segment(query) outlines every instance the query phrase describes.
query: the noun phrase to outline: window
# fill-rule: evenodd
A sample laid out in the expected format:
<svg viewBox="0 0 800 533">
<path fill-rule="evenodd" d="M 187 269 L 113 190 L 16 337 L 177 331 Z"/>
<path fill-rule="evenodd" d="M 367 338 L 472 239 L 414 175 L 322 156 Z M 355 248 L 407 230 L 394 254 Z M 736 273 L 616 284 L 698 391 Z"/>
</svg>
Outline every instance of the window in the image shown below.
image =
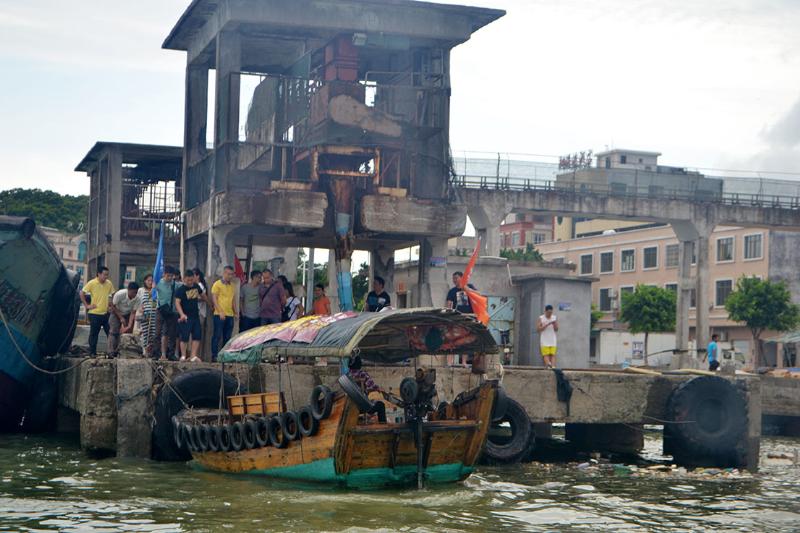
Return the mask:
<svg viewBox="0 0 800 533">
<path fill-rule="evenodd" d="M 691 289 L 690 292 L 690 308 L 692 309 L 696 308 L 696 289 Z"/>
<path fill-rule="evenodd" d="M 717 262 L 728 262 L 734 260 L 734 237 L 723 237 L 717 239 Z"/>
<path fill-rule="evenodd" d="M 512 235 L 512 247 L 515 247 L 520 245 L 520 236 L 519 232 L 513 232 Z"/>
<path fill-rule="evenodd" d="M 547 234 L 543 233 L 534 232 L 532 242 L 533 240 L 533 244 L 538 244 L 546 242 L 547 238 Z"/>
<path fill-rule="evenodd" d="M 613 273 L 613 266 L 614 252 L 601 252 L 600 255 L 600 273 Z"/>
<path fill-rule="evenodd" d="M 612 310 L 611 299 L 611 288 L 601 288 L 599 291 L 599 310 L 604 312 L 608 312 Z"/>
<path fill-rule="evenodd" d="M 621 250 L 620 272 L 631 272 L 635 270 L 635 250 L 631 249 L 626 250 Z"/>
<path fill-rule="evenodd" d="M 665 264 L 666 268 L 673 268 L 678 267 L 679 263 L 679 244 L 670 244 L 665 246 Z"/>
<path fill-rule="evenodd" d="M 761 259 L 763 257 L 762 246 L 762 234 L 744 235 L 744 259 L 747 260 Z"/>
<path fill-rule="evenodd" d="M 611 161 L 609 157 L 605 157 L 607 158 L 604 158 L 604 165 L 606 169 L 612 168 L 611 167 Z"/>
<path fill-rule="evenodd" d="M 593 274 L 593 254 L 586 254 L 580 256 L 580 274 L 582 275 Z"/>
<path fill-rule="evenodd" d="M 721 307 L 725 305 L 725 302 L 733 290 L 733 280 L 716 280 L 715 301 L 715 306 Z"/>
<path fill-rule="evenodd" d="M 634 287 L 632 286 L 621 286 L 619 289 L 619 306 L 621 310 L 623 303 L 623 298 L 624 294 L 634 293 Z"/>
<path fill-rule="evenodd" d="M 552 259 L 552 263 L 555 264 L 564 264 L 565 262 L 565 258 L 563 257 L 557 257 Z"/>
<path fill-rule="evenodd" d="M 677 294 L 678 290 L 678 284 L 676 283 L 668 283 L 664 285 L 665 289 Z"/>
<path fill-rule="evenodd" d="M 622 164 L 626 164 L 627 162 L 627 156 L 625 155 L 620 155 L 620 163 Z"/>
<path fill-rule="evenodd" d="M 648 247 L 643 249 L 643 269 L 654 269 L 658 268 L 658 247 L 657 246 L 653 247 Z"/>
<path fill-rule="evenodd" d="M 68 258 L 73 258 L 73 250 L 69 249 L 71 250 L 68 250 Z"/>
</svg>

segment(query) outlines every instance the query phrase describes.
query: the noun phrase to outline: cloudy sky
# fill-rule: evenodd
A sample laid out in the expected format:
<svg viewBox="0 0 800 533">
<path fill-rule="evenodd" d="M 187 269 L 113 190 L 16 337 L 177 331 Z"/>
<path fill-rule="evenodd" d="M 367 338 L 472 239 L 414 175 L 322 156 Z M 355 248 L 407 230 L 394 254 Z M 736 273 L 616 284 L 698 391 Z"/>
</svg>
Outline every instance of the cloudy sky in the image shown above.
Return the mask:
<svg viewBox="0 0 800 533">
<path fill-rule="evenodd" d="M 469 0 L 464 3 L 507 9 L 508 15 L 456 50 L 453 58 L 452 146 L 456 150 L 557 154 L 593 148 L 620 147 L 662 151 L 664 163 L 692 167 L 792 172 L 800 180 L 800 23 L 800 0 Z M 71 171 L 96 140 L 173 144 L 182 143 L 184 54 L 160 49 L 161 42 L 190 0 L 83 0 L 74 3 L 61 0 L 0 0 L 0 160 L 3 164 L 0 188 L 36 187 L 74 194 L 88 192 L 88 178 Z"/>
</svg>

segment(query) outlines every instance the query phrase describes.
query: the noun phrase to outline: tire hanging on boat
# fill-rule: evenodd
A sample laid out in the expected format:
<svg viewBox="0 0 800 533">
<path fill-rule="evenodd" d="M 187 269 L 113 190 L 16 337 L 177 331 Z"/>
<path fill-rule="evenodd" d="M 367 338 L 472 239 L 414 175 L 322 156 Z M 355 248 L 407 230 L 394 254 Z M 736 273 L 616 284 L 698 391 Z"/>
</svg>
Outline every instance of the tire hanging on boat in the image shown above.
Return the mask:
<svg viewBox="0 0 800 533">
<path fill-rule="evenodd" d="M 481 459 L 486 464 L 505 464 L 517 462 L 527 454 L 531 440 L 532 425 L 529 417 L 523 406 L 515 400 L 508 398 L 507 408 L 504 416 L 490 427 Z M 496 434 L 498 430 L 503 431 L 507 422 L 510 434 Z"/>
<path fill-rule="evenodd" d="M 345 374 L 343 374 L 338 378 L 338 382 L 344 392 L 356 405 L 360 412 L 364 413 L 369 411 L 373 408 L 373 403 L 369 399 L 366 394 L 362 391 L 358 384 L 355 383 L 352 378 Z"/>
<path fill-rule="evenodd" d="M 271 445 L 269 437 L 269 419 L 265 417 L 260 417 L 256 422 L 256 442 L 259 447 L 265 447 Z"/>
<path fill-rule="evenodd" d="M 197 451 L 197 445 L 193 437 L 192 428 L 189 424 L 183 423 L 180 430 L 182 434 L 182 439 L 185 445 L 185 448 L 192 452 Z"/>
<path fill-rule="evenodd" d="M 315 435 L 319 429 L 319 422 L 313 414 L 311 407 L 305 406 L 297 411 L 298 428 L 302 437 L 309 437 Z"/>
<path fill-rule="evenodd" d="M 299 440 L 301 437 L 297 414 L 291 411 L 287 411 L 281 415 L 281 424 L 285 437 L 289 441 Z"/>
<path fill-rule="evenodd" d="M 333 393 L 331 389 L 324 385 L 318 385 L 312 391 L 309 403 L 314 417 L 316 420 L 320 421 L 329 417 L 331 413 L 333 402 Z"/>
<path fill-rule="evenodd" d="M 219 449 L 223 452 L 227 452 L 232 450 L 231 446 L 232 442 L 232 428 L 228 424 L 223 426 L 218 426 L 219 436 Z"/>
<path fill-rule="evenodd" d="M 204 452 L 208 451 L 208 447 L 207 434 L 203 425 L 192 425 L 192 431 L 199 451 Z"/>
<path fill-rule="evenodd" d="M 182 426 L 177 416 L 173 416 L 172 419 L 173 435 L 175 442 L 176 447 L 180 449 L 184 447 L 184 442 Z"/>
<path fill-rule="evenodd" d="M 247 420 L 243 422 L 243 436 L 244 444 L 245 448 L 249 449 L 253 449 L 257 447 L 257 441 L 256 439 L 257 429 L 255 421 L 251 420 Z"/>
<path fill-rule="evenodd" d="M 206 425 L 205 428 L 207 428 L 207 438 L 209 451 L 218 452 L 220 449 L 218 426 Z"/>
<path fill-rule="evenodd" d="M 229 426 L 231 427 L 230 435 L 231 433 L 231 444 L 230 446 L 232 451 L 241 451 L 244 446 L 244 427 L 242 423 L 237 421 L 233 425 Z"/>
<path fill-rule="evenodd" d="M 219 370 L 207 369 L 199 369 L 180 374 L 171 380 L 170 384 L 161 388 L 156 399 L 154 408 L 153 445 L 153 457 L 158 460 L 173 461 L 186 461 L 192 458 L 188 449 L 182 449 L 176 446 L 171 423 L 172 418 L 188 406 L 196 408 L 208 408 L 213 409 L 219 407 L 220 385 L 221 378 Z M 245 387 L 241 386 L 236 379 L 228 374 L 222 376 L 223 388 L 223 393 L 225 397 L 240 393 L 246 393 Z"/>
<path fill-rule="evenodd" d="M 270 442 L 273 447 L 281 449 L 286 447 L 289 441 L 285 436 L 280 416 L 274 416 L 268 419 L 268 434 Z"/>
</svg>

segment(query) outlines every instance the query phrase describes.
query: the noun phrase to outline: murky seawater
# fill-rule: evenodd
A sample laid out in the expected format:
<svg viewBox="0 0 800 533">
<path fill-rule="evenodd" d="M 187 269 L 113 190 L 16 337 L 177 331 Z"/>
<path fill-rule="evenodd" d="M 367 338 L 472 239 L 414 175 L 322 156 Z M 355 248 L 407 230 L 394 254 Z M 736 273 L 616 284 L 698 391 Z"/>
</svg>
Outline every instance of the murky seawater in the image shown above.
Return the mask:
<svg viewBox="0 0 800 533">
<path fill-rule="evenodd" d="M 0 531 L 365 531 L 375 530 L 429 532 L 514 530 L 519 531 L 800 531 L 800 468 L 789 461 L 768 461 L 757 475 L 697 477 L 688 474 L 639 472 L 635 478 L 619 470 L 535 464 L 497 468 L 483 467 L 464 483 L 434 489 L 360 493 L 194 471 L 188 465 L 112 459 L 96 460 L 85 458 L 74 442 L 63 438 L 0 435 Z M 762 454 L 793 454 L 800 440 L 768 438 L 762 442 Z M 648 453 L 656 454 L 660 440 L 647 438 Z"/>
</svg>

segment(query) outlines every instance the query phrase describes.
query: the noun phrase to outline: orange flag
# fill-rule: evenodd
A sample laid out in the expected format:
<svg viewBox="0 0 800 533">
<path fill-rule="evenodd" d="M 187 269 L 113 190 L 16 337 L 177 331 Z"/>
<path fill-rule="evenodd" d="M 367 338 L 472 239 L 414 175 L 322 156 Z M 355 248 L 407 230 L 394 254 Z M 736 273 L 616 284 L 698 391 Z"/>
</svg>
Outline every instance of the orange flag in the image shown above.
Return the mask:
<svg viewBox="0 0 800 533">
<path fill-rule="evenodd" d="M 488 312 L 488 299 L 472 288 L 468 287 L 468 282 L 477 261 L 479 253 L 481 241 L 478 239 L 476 247 L 466 267 L 463 275 L 461 279 L 461 289 L 466 293 L 473 311 L 477 318 L 482 324 L 487 325 L 490 319 Z"/>
</svg>

